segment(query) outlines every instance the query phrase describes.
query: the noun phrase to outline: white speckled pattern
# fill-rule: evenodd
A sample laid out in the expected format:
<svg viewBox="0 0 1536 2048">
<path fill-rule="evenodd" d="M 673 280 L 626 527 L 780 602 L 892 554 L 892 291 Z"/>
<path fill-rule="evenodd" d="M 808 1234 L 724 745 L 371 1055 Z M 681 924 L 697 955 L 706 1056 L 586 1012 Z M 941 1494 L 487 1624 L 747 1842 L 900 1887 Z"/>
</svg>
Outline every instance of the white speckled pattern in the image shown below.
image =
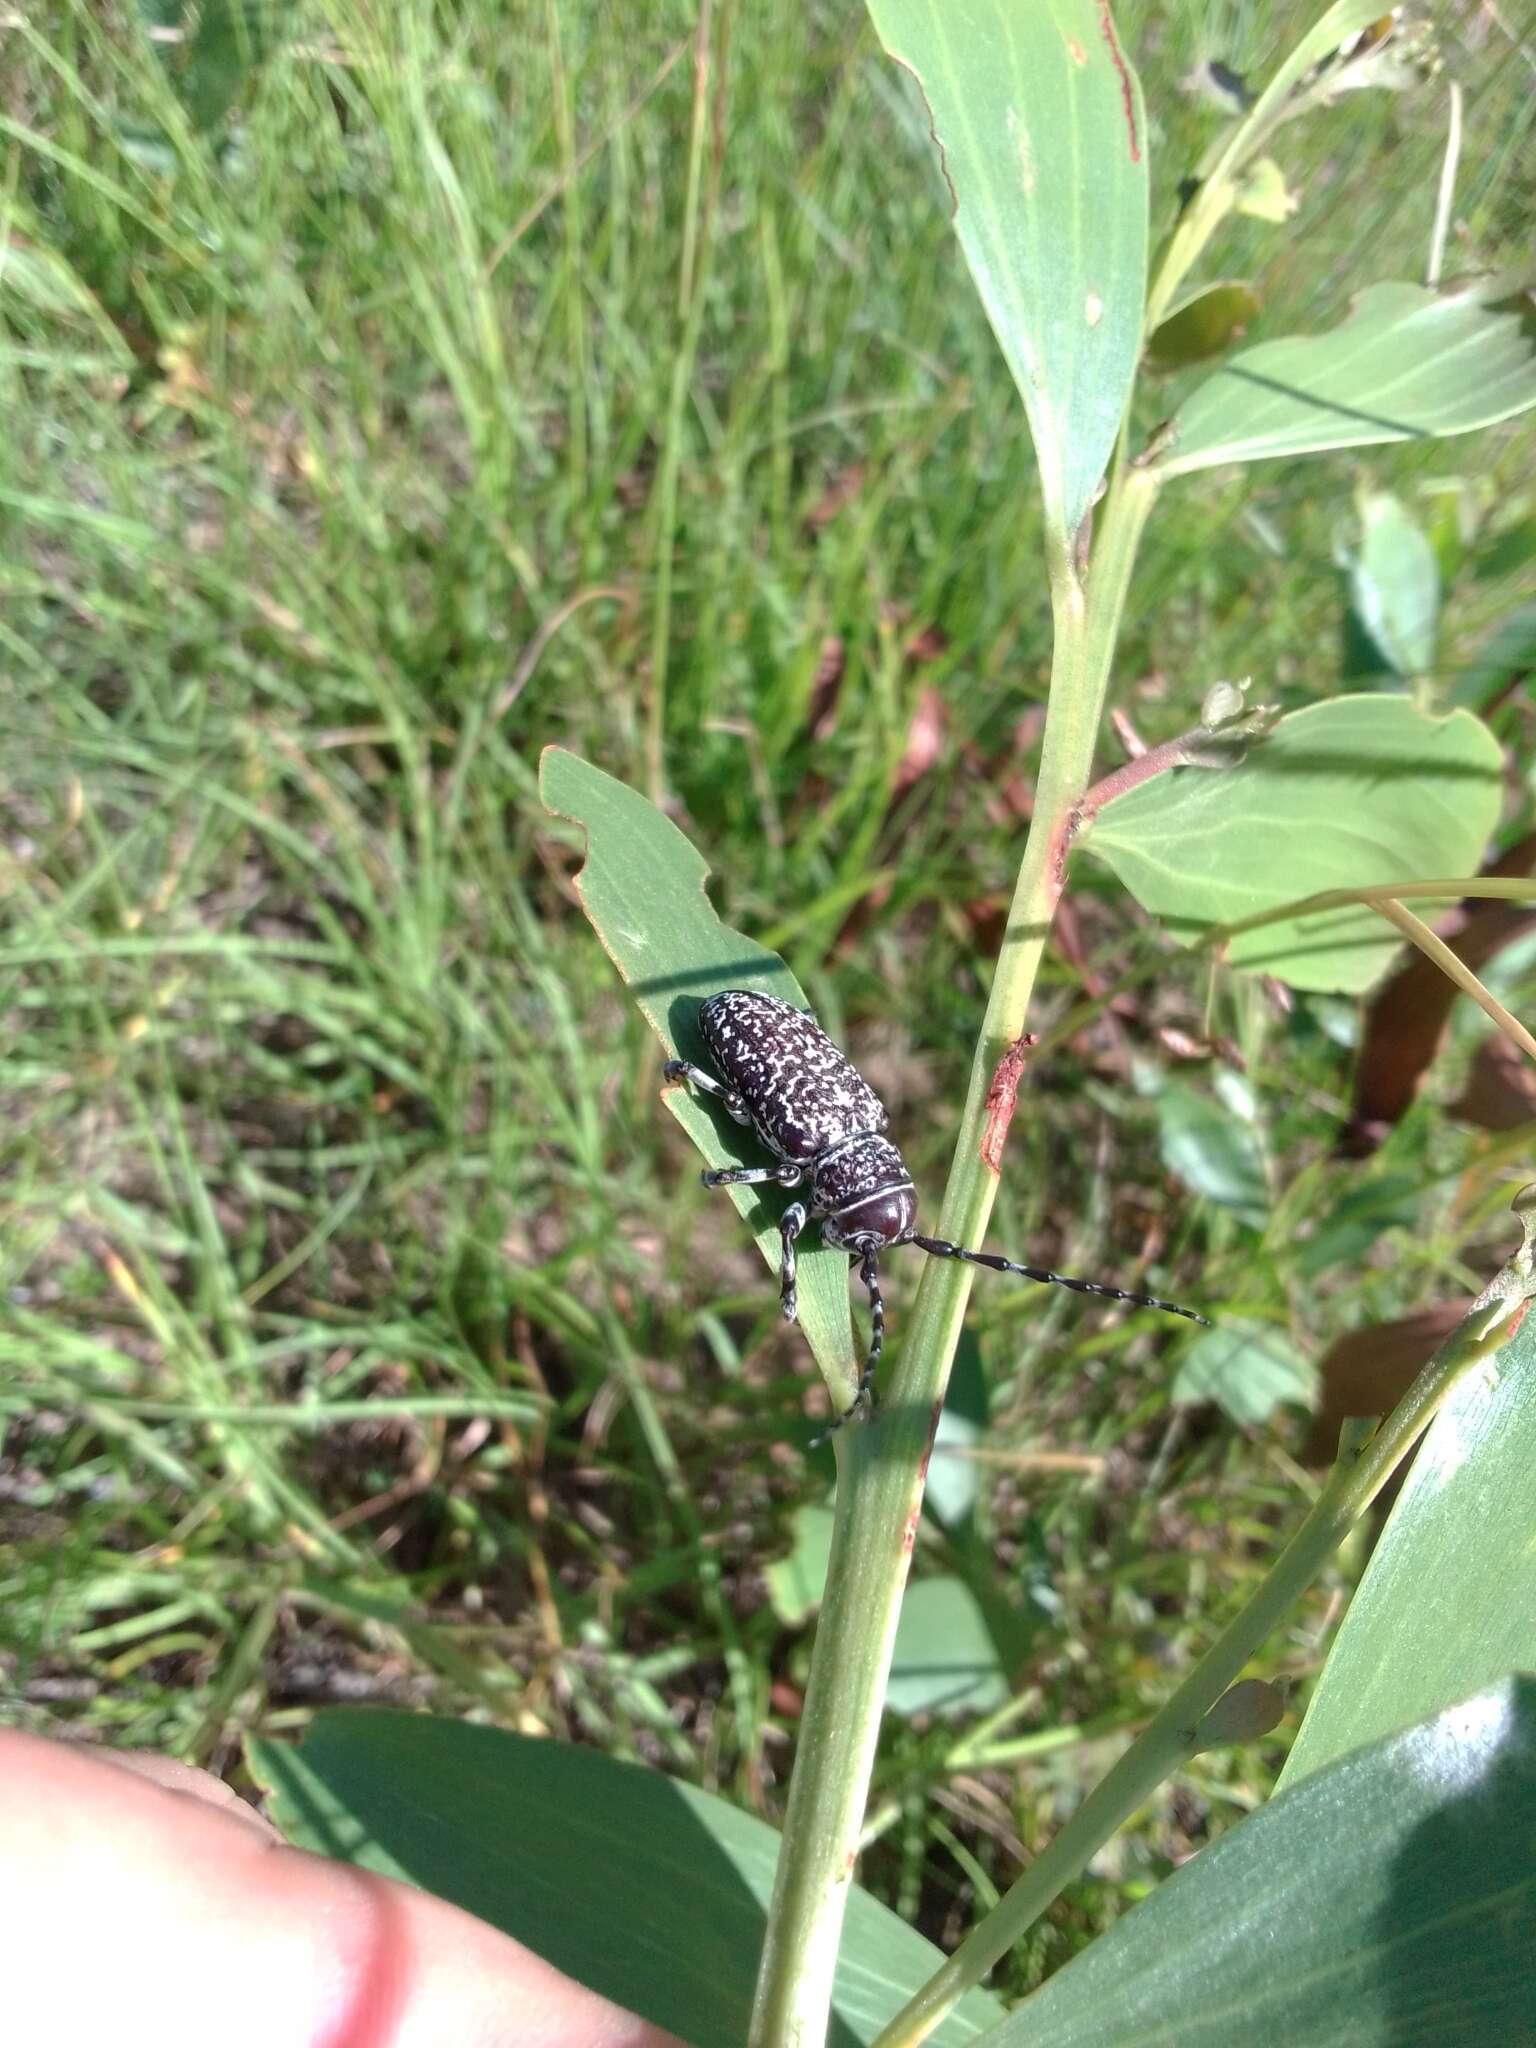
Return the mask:
<svg viewBox="0 0 1536 2048">
<path fill-rule="evenodd" d="M 811 1016 L 781 999 L 750 991 L 728 990 L 706 999 L 699 1011 L 700 1030 L 725 1084 L 682 1058 L 667 1062 L 666 1074 L 719 1098 L 737 1121 L 750 1121 L 761 1142 L 783 1165 L 715 1169 L 701 1176 L 707 1185 L 769 1183 L 798 1187 L 809 1175 L 812 1201 L 791 1203 L 781 1216 L 781 1308 L 787 1319 L 797 1315 L 796 1240 L 809 1219 L 818 1220 L 823 1242 L 855 1256 L 870 1300 L 871 1340 L 853 1403 L 831 1422 L 824 1436 L 873 1403 L 873 1379 L 884 1338 L 884 1310 L 877 1277 L 877 1260 L 884 1250 L 911 1242 L 929 1254 L 1166 1312 L 1204 1324 L 1206 1318 L 1174 1303 L 976 1251 L 916 1232 L 916 1195 L 903 1158 L 883 1133 L 889 1119 L 877 1096 Z"/>
<path fill-rule="evenodd" d="M 700 1008 L 700 1028 L 720 1072 L 746 1103 L 759 1138 L 772 1153 L 785 1160 L 806 1161 L 840 1140 L 884 1131 L 889 1118 L 875 1093 L 811 1017 L 778 998 L 733 989 L 711 997 Z"/>
</svg>

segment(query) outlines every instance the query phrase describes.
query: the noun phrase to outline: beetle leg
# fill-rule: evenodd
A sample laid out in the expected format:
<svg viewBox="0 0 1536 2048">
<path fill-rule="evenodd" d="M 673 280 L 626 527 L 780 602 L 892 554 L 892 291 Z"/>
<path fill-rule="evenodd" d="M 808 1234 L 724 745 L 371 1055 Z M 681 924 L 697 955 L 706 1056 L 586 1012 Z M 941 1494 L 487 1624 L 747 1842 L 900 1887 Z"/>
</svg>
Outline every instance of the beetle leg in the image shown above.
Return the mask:
<svg viewBox="0 0 1536 2048">
<path fill-rule="evenodd" d="M 804 1174 L 804 1166 L 788 1161 L 768 1166 L 745 1166 L 703 1171 L 700 1178 L 706 1187 L 776 1183 L 788 1188 L 798 1185 Z"/>
<path fill-rule="evenodd" d="M 697 1089 L 720 1100 L 727 1112 L 735 1121 L 745 1124 L 750 1123 L 750 1116 L 743 1099 L 737 1091 L 728 1087 L 708 1072 L 685 1060 L 675 1059 L 666 1062 L 663 1069 L 664 1077 L 669 1081 L 685 1081 Z"/>
<path fill-rule="evenodd" d="M 883 1347 L 884 1327 L 884 1308 L 877 1275 L 878 1250 L 870 1247 L 861 1254 L 860 1277 L 869 1295 L 871 1318 L 871 1335 L 869 1348 L 853 1402 L 811 1441 L 811 1449 L 827 1440 L 833 1433 L 858 1414 L 871 1411 L 874 1405 L 874 1373 Z"/>
<path fill-rule="evenodd" d="M 877 1252 L 871 1248 L 865 1250 L 861 1259 L 860 1276 L 869 1295 L 871 1319 L 871 1341 L 851 1412 L 861 1407 L 870 1408 L 873 1404 L 873 1384 L 875 1369 L 883 1347 L 884 1327 L 884 1307 L 877 1276 Z"/>
<path fill-rule="evenodd" d="M 803 1203 L 797 1202 L 785 1210 L 780 1220 L 781 1246 L 781 1311 L 785 1321 L 794 1321 L 797 1311 L 796 1263 L 795 1241 L 807 1222 L 807 1211 Z"/>
</svg>

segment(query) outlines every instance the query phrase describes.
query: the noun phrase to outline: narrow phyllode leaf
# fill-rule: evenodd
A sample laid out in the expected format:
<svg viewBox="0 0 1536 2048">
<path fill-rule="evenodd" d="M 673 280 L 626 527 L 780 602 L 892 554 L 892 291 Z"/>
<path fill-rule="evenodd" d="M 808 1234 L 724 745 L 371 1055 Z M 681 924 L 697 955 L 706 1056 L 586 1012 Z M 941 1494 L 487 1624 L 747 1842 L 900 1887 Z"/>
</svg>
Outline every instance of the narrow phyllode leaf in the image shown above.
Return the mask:
<svg viewBox="0 0 1536 2048">
<path fill-rule="evenodd" d="M 1478 1695 L 1403 1733 L 1354 1752 L 1276 1798 L 1191 1860 L 1017 2009 L 986 2041 L 997 2048 L 1282 2048 L 1478 2048 L 1536 2040 L 1536 1857 L 1536 1680 L 1520 1677 Z"/>
<path fill-rule="evenodd" d="M 1536 1670 L 1536 1512 L 1530 1482 L 1536 1466 L 1536 1315 L 1528 1315 L 1520 1330 L 1489 1364 L 1459 1385 L 1430 1427 L 1345 1617 L 1286 1765 L 1281 1785 L 1293 1785 L 1344 1753 L 1413 1722 L 1513 1669 Z"/>
<path fill-rule="evenodd" d="M 1292 456 L 1316 451 L 1459 434 L 1503 420 L 1536 404 L 1536 357 L 1517 313 L 1493 311 L 1483 283 L 1440 294 L 1411 283 L 1390 282 L 1367 287 L 1345 323 L 1323 335 L 1275 340 L 1239 354 L 1194 391 L 1175 417 L 1149 467 L 1159 480 L 1224 463 Z"/>
<path fill-rule="evenodd" d="M 1230 74 L 1220 79 L 1221 67 L 1208 63 L 1202 68 L 1205 80 L 1237 114 L 1202 154 L 1154 288 L 1149 310 L 1157 322 L 1168 312 L 1167 294 L 1178 291 L 1191 264 L 1198 260 L 1214 227 L 1232 209 L 1279 224 L 1294 214 L 1300 201 L 1290 192 L 1278 163 L 1258 154 L 1286 122 L 1353 83 L 1367 83 L 1363 67 L 1370 66 L 1372 84 L 1407 83 L 1407 78 L 1389 81 L 1359 48 L 1346 60 L 1341 50 L 1363 30 L 1380 24 L 1379 0 L 1337 0 L 1284 56 L 1257 99 L 1249 100 L 1245 86 Z"/>
<path fill-rule="evenodd" d="M 290 1843 L 423 1887 L 499 1928 L 572 1977 L 700 2048 L 738 2048 L 748 2035 L 754 1980 L 779 1843 L 775 1829 L 717 1797 L 588 1748 L 418 1714 L 339 1709 L 316 1716 L 299 1746 L 254 1739 L 246 1746 L 251 1770 L 268 1792 L 272 1817 Z M 851 1893 L 835 1989 L 833 2039 L 843 2048 L 867 2042 L 942 1961 L 939 1951 L 856 1886 Z M 1001 2016 L 995 1999 L 981 1990 L 970 1994 L 933 2038 L 948 2048 L 961 2048 Z"/>
<path fill-rule="evenodd" d="M 1086 841 L 1146 909 L 1166 920 L 1172 935 L 1188 943 L 1212 925 L 1232 924 L 1311 893 L 1397 881 L 1476 874 L 1501 804 L 1502 751 L 1485 726 L 1463 710 L 1439 718 L 1419 711 L 1403 697 L 1351 694 L 1290 714 L 1231 769 L 1180 768 L 1146 782 L 1102 810 Z M 1270 973 L 1300 989 L 1357 992 L 1382 972 L 1400 941 L 1377 913 L 1362 907 L 1275 922 L 1232 938 L 1225 955 L 1235 965 Z"/>
<path fill-rule="evenodd" d="M 1108 465 L 1132 384 L 1142 337 L 1148 234 L 1148 141 L 1139 83 L 1118 39 L 1108 0 L 974 0 L 962 9 L 945 0 L 867 0 L 888 54 L 914 74 L 925 95 L 954 206 L 956 229 L 985 308 L 1024 401 L 1039 463 L 1047 519 L 1060 544 L 1075 535 Z"/>
<path fill-rule="evenodd" d="M 724 988 L 744 986 L 806 1007 L 806 998 L 781 958 L 722 923 L 704 894 L 709 867 L 688 839 L 645 798 L 568 751 L 550 746 L 541 759 L 540 792 L 548 810 L 584 828 L 587 856 L 575 882 L 585 913 L 645 1017 L 670 1055 L 711 1064 L 695 1020 L 701 1001 Z M 837 1388 L 856 1374 L 848 1311 L 848 1257 L 807 1238 L 799 1259 L 799 1322 L 825 1375 Z M 711 1167 L 766 1162 L 752 1135 L 680 1085 L 666 1088 L 662 1099 Z M 752 1226 L 767 1264 L 777 1274 L 780 1254 L 778 1218 L 792 1195 L 771 1186 L 725 1189 Z"/>
</svg>

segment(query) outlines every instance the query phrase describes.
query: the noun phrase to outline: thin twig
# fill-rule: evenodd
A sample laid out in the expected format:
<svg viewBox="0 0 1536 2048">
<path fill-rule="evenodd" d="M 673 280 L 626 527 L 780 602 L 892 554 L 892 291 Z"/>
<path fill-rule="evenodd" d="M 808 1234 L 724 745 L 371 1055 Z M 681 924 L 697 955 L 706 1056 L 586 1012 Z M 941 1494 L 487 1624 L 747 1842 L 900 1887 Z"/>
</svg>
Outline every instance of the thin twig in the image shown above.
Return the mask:
<svg viewBox="0 0 1536 2048">
<path fill-rule="evenodd" d="M 1371 907 L 1396 927 L 1459 988 L 1477 1003 L 1510 1041 L 1535 1062 L 1536 1058 L 1536 1039 L 1497 999 L 1464 960 L 1426 924 L 1399 902 L 1388 899 L 1374 901 Z"/>
<path fill-rule="evenodd" d="M 1214 767 L 1221 765 L 1213 757 L 1219 750 L 1230 748 L 1234 761 L 1246 741 L 1262 737 L 1272 724 L 1276 713 L 1266 707 L 1257 707 L 1243 718 L 1200 724 L 1181 735 L 1151 747 L 1145 747 L 1090 787 L 1059 825 L 1052 848 L 1052 871 L 1064 885 L 1066 860 L 1073 842 L 1086 830 L 1105 806 L 1129 793 L 1133 789 L 1171 768 L 1203 761 Z"/>
<path fill-rule="evenodd" d="M 633 592 L 617 585 L 598 585 L 576 592 L 544 620 L 493 705 L 491 723 L 498 723 L 512 707 L 536 669 L 550 642 L 574 613 L 589 603 L 607 599 L 632 608 L 635 601 Z"/>
</svg>

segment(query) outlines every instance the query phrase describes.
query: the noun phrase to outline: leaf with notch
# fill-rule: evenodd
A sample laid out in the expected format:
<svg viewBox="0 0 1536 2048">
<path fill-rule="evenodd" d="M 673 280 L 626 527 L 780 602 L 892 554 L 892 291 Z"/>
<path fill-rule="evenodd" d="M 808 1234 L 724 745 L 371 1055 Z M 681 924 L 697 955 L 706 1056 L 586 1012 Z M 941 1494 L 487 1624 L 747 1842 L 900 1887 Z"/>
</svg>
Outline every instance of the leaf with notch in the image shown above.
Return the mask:
<svg viewBox="0 0 1536 2048">
<path fill-rule="evenodd" d="M 573 754 L 550 746 L 541 760 L 540 792 L 547 809 L 584 829 L 587 855 L 575 883 L 583 908 L 631 995 L 669 1055 L 710 1067 L 709 1054 L 696 1025 L 703 999 L 727 987 L 749 988 L 806 1007 L 805 995 L 780 957 L 722 923 L 705 896 L 708 866 L 686 837 L 645 798 Z M 799 1257 L 799 1323 L 833 1389 L 850 1386 L 856 1376 L 848 1302 L 848 1255 L 810 1240 Z M 666 1088 L 662 1099 L 712 1168 L 766 1161 L 751 1135 L 680 1085 Z M 754 1230 L 762 1256 L 776 1275 L 780 1256 L 778 1218 L 791 1196 L 771 1186 L 725 1190 Z"/>
</svg>

